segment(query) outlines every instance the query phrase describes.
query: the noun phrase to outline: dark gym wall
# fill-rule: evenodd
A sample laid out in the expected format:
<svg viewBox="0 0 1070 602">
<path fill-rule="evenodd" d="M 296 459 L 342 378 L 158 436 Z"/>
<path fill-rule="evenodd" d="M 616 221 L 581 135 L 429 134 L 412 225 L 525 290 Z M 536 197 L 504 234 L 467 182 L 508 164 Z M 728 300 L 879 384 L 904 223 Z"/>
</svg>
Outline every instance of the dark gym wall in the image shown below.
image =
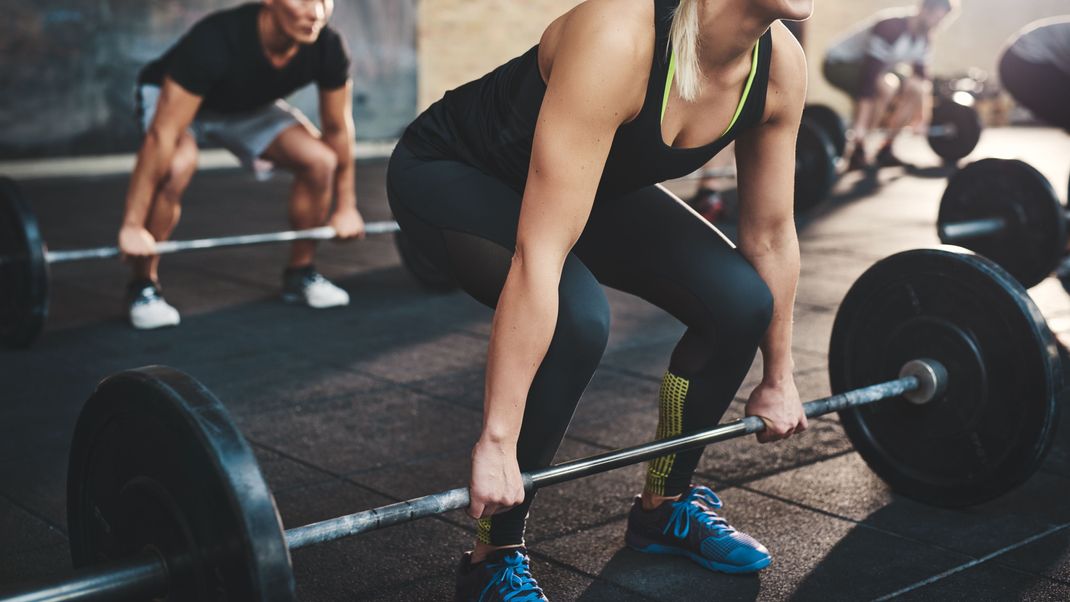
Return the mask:
<svg viewBox="0 0 1070 602">
<path fill-rule="evenodd" d="M 3 16 L 0 20 L 0 159 L 129 152 L 136 149 L 139 137 L 133 115 L 133 88 L 136 75 L 143 64 L 162 53 L 192 24 L 212 10 L 242 4 L 237 0 L 0 0 Z M 417 87 L 416 42 L 416 0 L 339 0 L 331 24 L 345 35 L 353 54 L 354 106 L 358 140 L 393 139 L 415 115 Z M 315 120 L 317 103 L 314 87 L 298 92 L 291 100 Z"/>
</svg>

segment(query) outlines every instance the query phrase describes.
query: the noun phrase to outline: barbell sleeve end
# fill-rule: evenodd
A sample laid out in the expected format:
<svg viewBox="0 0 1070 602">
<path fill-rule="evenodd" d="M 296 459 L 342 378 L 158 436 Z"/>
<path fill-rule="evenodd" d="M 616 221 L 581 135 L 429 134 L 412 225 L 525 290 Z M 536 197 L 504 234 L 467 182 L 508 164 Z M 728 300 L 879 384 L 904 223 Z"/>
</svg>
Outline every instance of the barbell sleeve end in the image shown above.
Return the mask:
<svg viewBox="0 0 1070 602">
<path fill-rule="evenodd" d="M 958 244 L 962 242 L 1003 232 L 1007 226 L 1007 221 L 1003 218 L 990 218 L 943 223 L 938 226 L 938 234 L 941 241 L 946 244 Z"/>
</svg>

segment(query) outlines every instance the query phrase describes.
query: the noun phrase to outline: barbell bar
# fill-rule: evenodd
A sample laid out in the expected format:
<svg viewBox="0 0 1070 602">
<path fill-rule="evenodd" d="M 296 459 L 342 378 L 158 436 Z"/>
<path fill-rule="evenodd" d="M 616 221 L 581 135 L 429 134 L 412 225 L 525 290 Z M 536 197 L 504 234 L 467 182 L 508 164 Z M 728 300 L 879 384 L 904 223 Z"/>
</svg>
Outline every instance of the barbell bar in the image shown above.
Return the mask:
<svg viewBox="0 0 1070 602">
<path fill-rule="evenodd" d="M 804 404 L 811 418 L 838 410 L 844 430 L 865 462 L 896 492 L 929 504 L 956 508 L 997 498 L 1025 481 L 1040 464 L 1052 443 L 1061 377 L 1053 336 L 1023 287 L 993 262 L 963 249 L 948 247 L 900 252 L 873 265 L 854 283 L 837 312 L 829 348 L 829 375 L 833 395 Z M 120 593 L 138 592 L 139 596 L 169 593 L 170 600 L 295 600 L 290 551 L 462 508 L 469 504 L 467 489 L 459 488 L 285 530 L 252 450 L 217 397 L 188 375 L 165 367 L 147 367 L 119 373 L 102 381 L 83 408 L 75 429 L 68 466 L 68 522 L 73 562 L 80 570 L 64 581 L 10 595 L 3 602 L 35 602 L 64 591 L 65 600 L 113 600 Z M 711 429 L 601 454 L 525 474 L 525 491 L 580 478 L 672 453 L 759 432 L 765 425 L 759 418 L 747 417 Z"/>
<path fill-rule="evenodd" d="M 320 241 L 337 239 L 337 233 L 333 227 L 324 226 L 310 229 L 216 237 L 188 240 L 173 240 L 163 241 L 156 244 L 155 255 L 162 255 L 194 251 L 305 240 L 315 240 Z M 121 255 L 121 250 L 116 245 L 96 248 L 53 251 L 46 251 L 45 257 L 49 265 L 77 261 L 113 258 Z M 365 234 L 372 235 L 399 232 L 399 227 L 395 221 L 378 221 L 365 223 Z"/>
<path fill-rule="evenodd" d="M 972 106 L 948 99 L 939 101 L 933 110 L 931 122 L 925 133 L 930 146 L 936 154 L 947 161 L 956 161 L 970 154 L 977 147 L 983 127 L 977 112 Z M 803 114 L 817 124 L 833 143 L 837 151 L 837 157 L 842 156 L 846 145 L 847 127 L 840 115 L 826 105 L 813 104 L 806 107 Z M 876 127 L 873 132 L 886 131 Z"/>
<path fill-rule="evenodd" d="M 964 246 L 981 254 L 1001 265 L 1028 288 L 1038 284 L 1055 269 L 1066 253 L 1070 213 L 1060 201 L 1049 181 L 1033 167 L 1019 160 L 985 159 L 966 166 L 951 177 L 942 198 L 937 223 L 937 233 L 942 243 Z"/>
<path fill-rule="evenodd" d="M 36 219 L 17 184 L 9 178 L 0 178 L 0 343 L 16 348 L 25 347 L 34 341 L 42 329 L 47 316 L 50 266 L 56 264 L 118 257 L 122 254 L 118 246 L 50 251 L 42 238 Z M 309 240 L 329 240 L 337 238 L 337 233 L 329 226 L 308 229 L 161 242 L 156 244 L 156 254 L 160 255 L 232 247 Z M 365 223 L 365 232 L 370 235 L 394 233 L 402 263 L 413 276 L 428 289 L 445 291 L 454 288 L 452 279 L 410 244 L 395 221 L 378 221 Z"/>
<path fill-rule="evenodd" d="M 156 596 L 170 593 L 173 576 L 168 560 L 156 554 L 147 554 L 94 570 L 88 570 L 42 589 L 23 592 L 0 598 L 0 602 L 41 602 L 61 599 L 67 602 L 95 600 L 115 600 L 127 595 Z M 659 457 L 761 432 L 766 428 L 764 421 L 756 416 L 750 416 L 704 431 L 678 436 L 588 457 L 521 474 L 525 492 L 590 476 Z M 470 500 L 469 489 L 463 487 L 386 505 L 286 530 L 284 536 L 286 547 L 291 551 L 361 534 L 468 507 Z M 946 368 L 934 360 L 918 359 L 907 363 L 895 379 L 804 403 L 805 414 L 811 418 L 899 396 L 911 395 L 914 404 L 925 404 L 940 396 L 946 390 L 948 377 Z M 157 367 L 150 369 L 164 386 L 193 378 L 174 370 Z"/>
</svg>

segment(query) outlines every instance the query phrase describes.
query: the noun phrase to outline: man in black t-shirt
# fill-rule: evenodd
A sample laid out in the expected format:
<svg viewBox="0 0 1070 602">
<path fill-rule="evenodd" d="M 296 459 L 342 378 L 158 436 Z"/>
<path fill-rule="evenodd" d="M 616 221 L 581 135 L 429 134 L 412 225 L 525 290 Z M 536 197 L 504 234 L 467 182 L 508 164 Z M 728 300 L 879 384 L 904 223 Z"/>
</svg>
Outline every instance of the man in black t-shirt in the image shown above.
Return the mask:
<svg viewBox="0 0 1070 602">
<path fill-rule="evenodd" d="M 277 165 L 294 173 L 289 215 L 295 230 L 331 224 L 342 238 L 362 237 L 365 225 L 356 207 L 353 153 L 354 129 L 351 113 L 352 88 L 347 47 L 339 34 L 325 25 L 333 12 L 333 0 L 265 0 L 214 13 L 197 22 L 170 50 L 144 68 L 138 78 L 138 112 L 145 135 L 131 179 L 119 241 L 120 248 L 132 260 L 133 278 L 129 288 L 131 324 L 140 329 L 179 324 L 179 314 L 160 294 L 155 243 L 168 237 L 179 219 L 181 197 L 196 168 L 198 145 L 210 141 L 224 146 L 259 175 Z M 347 305 L 349 295 L 317 273 L 313 266 L 315 242 L 296 241 L 283 280 L 283 299 L 316 307 Z M 318 85 L 323 132 L 318 131 L 302 113 L 281 99 L 309 83 Z M 328 220 L 333 195 L 337 192 L 337 203 Z"/>
</svg>

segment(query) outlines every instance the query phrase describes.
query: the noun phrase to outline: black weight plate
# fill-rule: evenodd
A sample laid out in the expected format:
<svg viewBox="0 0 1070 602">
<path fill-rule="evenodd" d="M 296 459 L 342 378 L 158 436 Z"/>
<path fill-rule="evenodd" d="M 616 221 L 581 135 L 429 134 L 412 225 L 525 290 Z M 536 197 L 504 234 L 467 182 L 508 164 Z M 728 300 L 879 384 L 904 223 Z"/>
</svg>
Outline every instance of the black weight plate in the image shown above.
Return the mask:
<svg viewBox="0 0 1070 602">
<path fill-rule="evenodd" d="M 78 419 L 71 449 L 68 472 L 68 525 L 74 566 L 83 567 L 134 556 L 147 549 L 159 552 L 168 562 L 171 585 L 170 601 L 291 601 L 296 599 L 290 558 L 274 501 L 251 450 L 218 400 L 193 378 L 172 369 L 156 366 L 127 371 L 104 380 L 86 403 Z"/>
<path fill-rule="evenodd" d="M 894 378 L 909 359 L 932 358 L 944 364 L 949 374 L 946 394 L 925 405 L 915 405 L 898 397 L 839 413 L 844 430 L 866 463 L 897 492 L 928 504 L 952 507 L 972 505 L 998 497 L 1025 481 L 1038 468 L 1052 441 L 1056 422 L 1059 360 L 1052 334 L 1025 290 L 1008 274 L 992 262 L 958 247 L 912 250 L 888 257 L 868 269 L 853 285 L 841 305 L 833 327 L 829 357 L 830 382 L 835 393 Z"/>
<path fill-rule="evenodd" d="M 954 128 L 954 134 L 949 136 L 943 135 L 929 135 L 928 141 L 933 151 L 947 162 L 954 162 L 970 154 L 976 147 L 981 136 L 982 126 L 979 115 L 973 107 L 960 104 L 949 100 L 937 103 L 933 110 L 931 125 L 939 127 L 949 125 Z"/>
<path fill-rule="evenodd" d="M 20 348 L 28 346 L 38 335 L 43 327 L 47 315 L 49 270 L 45 257 L 45 251 L 36 220 L 26 203 L 16 183 L 8 178 L 0 178 L 0 342 L 9 347 Z"/>
<path fill-rule="evenodd" d="M 1027 288 L 1038 284 L 1052 272 L 1064 254 L 1067 241 L 1066 221 L 1063 207 L 1047 179 L 1034 168 L 1019 160 L 984 159 L 959 170 L 951 179 L 941 200 L 938 223 L 941 227 L 949 223 L 988 218 L 1003 218 L 1008 225 L 1002 232 L 955 242 L 993 260 L 1013 275 Z"/>
<path fill-rule="evenodd" d="M 401 230 L 395 233 L 395 243 L 404 266 L 421 285 L 428 290 L 436 292 L 448 292 L 457 288 L 456 282 L 448 272 L 438 266 L 419 250 Z"/>
<path fill-rule="evenodd" d="M 803 119 L 811 122 L 818 126 L 828 137 L 832 143 L 835 150 L 835 154 L 837 158 L 843 157 L 847 140 L 847 127 L 842 117 L 833 109 L 825 105 L 815 104 L 809 104 L 804 108 Z"/>
<path fill-rule="evenodd" d="M 797 213 L 805 213 L 827 198 L 837 180 L 833 145 L 825 134 L 816 126 L 805 120 L 801 123 L 797 141 L 795 175 L 795 209 Z"/>
</svg>

